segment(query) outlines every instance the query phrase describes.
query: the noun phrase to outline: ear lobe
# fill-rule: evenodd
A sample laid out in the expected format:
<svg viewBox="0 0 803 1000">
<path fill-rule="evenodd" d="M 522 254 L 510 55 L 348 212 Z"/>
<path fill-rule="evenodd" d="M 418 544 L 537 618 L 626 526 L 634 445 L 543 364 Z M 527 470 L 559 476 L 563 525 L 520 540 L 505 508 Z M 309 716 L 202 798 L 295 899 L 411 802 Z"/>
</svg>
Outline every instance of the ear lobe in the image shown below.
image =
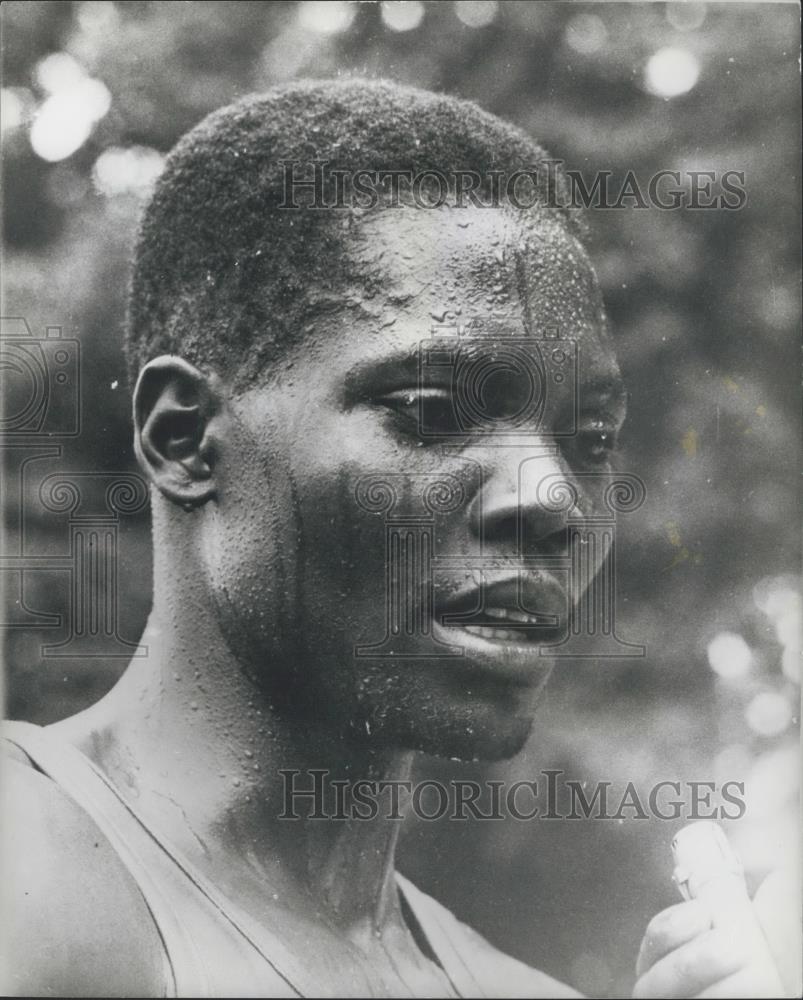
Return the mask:
<svg viewBox="0 0 803 1000">
<path fill-rule="evenodd" d="M 221 406 L 218 391 L 198 369 L 176 356 L 162 356 L 148 363 L 140 373 L 134 394 L 135 449 L 139 462 L 153 483 L 165 497 L 188 510 L 201 505 L 215 496 L 214 468 L 215 450 L 210 424 Z"/>
</svg>

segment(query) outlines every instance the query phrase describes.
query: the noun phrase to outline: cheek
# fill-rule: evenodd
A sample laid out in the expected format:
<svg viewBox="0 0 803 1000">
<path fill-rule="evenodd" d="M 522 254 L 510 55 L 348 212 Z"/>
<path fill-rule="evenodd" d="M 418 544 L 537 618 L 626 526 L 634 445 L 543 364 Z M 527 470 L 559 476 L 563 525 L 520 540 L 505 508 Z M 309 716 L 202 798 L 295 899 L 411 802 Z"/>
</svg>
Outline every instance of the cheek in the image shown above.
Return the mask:
<svg viewBox="0 0 803 1000">
<path fill-rule="evenodd" d="M 204 561 L 222 625 L 231 644 L 251 659 L 256 656 L 262 660 L 266 651 L 276 653 L 292 630 L 284 625 L 295 607 L 297 594 L 296 534 L 290 493 L 276 476 L 269 478 L 269 463 L 251 455 L 250 460 L 239 460 L 235 469 L 229 470 L 218 506 L 210 507 L 204 538 Z"/>
<path fill-rule="evenodd" d="M 382 591 L 384 522 L 360 509 L 355 498 L 356 483 L 376 469 L 394 464 L 393 450 L 373 414 L 325 412 L 315 408 L 307 419 L 271 419 L 263 414 L 249 421 L 249 426 L 270 427 L 270 433 L 261 434 L 260 451 L 255 451 L 256 435 L 225 471 L 225 489 L 210 527 L 207 559 L 222 612 L 261 645 L 290 647 L 339 639 L 346 633 L 359 635 L 371 593 Z"/>
<path fill-rule="evenodd" d="M 345 420 L 342 434 L 317 439 L 319 444 L 295 460 L 292 477 L 296 506 L 295 562 L 298 571 L 302 602 L 309 618 L 321 628 L 338 634 L 338 639 L 355 643 L 363 640 L 367 631 L 375 630 L 377 613 L 381 621 L 384 596 L 385 528 L 383 515 L 364 510 L 357 501 L 358 485 L 382 466 L 373 460 L 375 435 L 353 433 Z"/>
</svg>

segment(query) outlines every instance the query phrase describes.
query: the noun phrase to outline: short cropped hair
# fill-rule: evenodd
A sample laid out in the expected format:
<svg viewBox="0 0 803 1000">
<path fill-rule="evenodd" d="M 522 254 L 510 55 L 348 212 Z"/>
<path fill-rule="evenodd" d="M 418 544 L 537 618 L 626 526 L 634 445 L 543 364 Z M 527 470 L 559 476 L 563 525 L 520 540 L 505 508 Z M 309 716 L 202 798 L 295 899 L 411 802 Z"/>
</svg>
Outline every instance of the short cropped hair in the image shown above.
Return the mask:
<svg viewBox="0 0 803 1000">
<path fill-rule="evenodd" d="M 132 379 L 147 361 L 163 353 L 179 354 L 197 366 L 232 376 L 236 383 L 247 384 L 263 371 L 284 345 L 297 341 L 315 314 L 322 288 L 331 301 L 343 284 L 360 278 L 348 273 L 348 254 L 343 252 L 349 209 L 287 208 L 287 163 L 293 163 L 302 176 L 304 164 L 326 161 L 330 171 L 436 171 L 448 177 L 465 170 L 485 177 L 496 171 L 532 170 L 549 161 L 545 151 L 521 131 L 463 100 L 382 81 L 348 78 L 339 80 L 297 82 L 247 97 L 208 116 L 180 140 L 169 156 L 141 222 L 130 289 L 125 347 Z M 578 231 L 570 210 L 556 209 L 569 231 Z M 565 183 L 561 170 L 553 173 L 560 190 Z M 536 197 L 546 204 L 546 194 L 538 190 Z"/>
</svg>

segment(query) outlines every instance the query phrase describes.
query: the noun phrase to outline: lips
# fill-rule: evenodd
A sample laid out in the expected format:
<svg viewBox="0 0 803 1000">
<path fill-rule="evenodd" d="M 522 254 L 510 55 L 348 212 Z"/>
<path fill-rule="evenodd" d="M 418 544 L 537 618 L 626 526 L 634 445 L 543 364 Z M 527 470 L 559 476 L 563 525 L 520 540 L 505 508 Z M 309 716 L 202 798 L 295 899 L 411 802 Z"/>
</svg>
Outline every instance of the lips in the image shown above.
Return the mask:
<svg viewBox="0 0 803 1000">
<path fill-rule="evenodd" d="M 438 602 L 438 620 L 447 631 L 456 631 L 496 643 L 511 643 L 518 646 L 549 644 L 559 641 L 564 631 L 560 624 L 565 618 L 567 604 L 565 591 L 550 574 L 523 572 L 515 576 L 471 587 Z"/>
</svg>

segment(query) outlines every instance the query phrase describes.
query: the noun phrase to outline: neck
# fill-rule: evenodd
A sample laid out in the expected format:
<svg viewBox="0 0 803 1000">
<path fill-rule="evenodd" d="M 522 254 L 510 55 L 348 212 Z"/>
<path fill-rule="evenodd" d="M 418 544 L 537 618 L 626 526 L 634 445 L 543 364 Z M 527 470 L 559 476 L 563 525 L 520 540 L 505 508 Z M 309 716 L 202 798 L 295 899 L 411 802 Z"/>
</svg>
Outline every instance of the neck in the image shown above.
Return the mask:
<svg viewBox="0 0 803 1000">
<path fill-rule="evenodd" d="M 297 792 L 314 788 L 315 771 L 327 771 L 324 783 L 330 794 L 338 781 L 345 797 L 356 780 L 397 781 L 409 778 L 413 754 L 376 750 L 350 741 L 312 721 L 290 719 L 275 710 L 225 643 L 209 600 L 197 582 L 188 588 L 155 589 L 154 608 L 142 639 L 148 655 L 134 660 L 113 690 L 99 704 L 55 727 L 96 761 L 149 824 L 223 884 L 252 878 L 275 896 L 307 902 L 341 925 L 380 928 L 399 914 L 394 881 L 394 855 L 401 823 L 382 808 L 375 819 L 331 818 L 337 813 L 330 797 L 324 811 L 329 819 L 311 819 L 315 801 Z"/>
</svg>

